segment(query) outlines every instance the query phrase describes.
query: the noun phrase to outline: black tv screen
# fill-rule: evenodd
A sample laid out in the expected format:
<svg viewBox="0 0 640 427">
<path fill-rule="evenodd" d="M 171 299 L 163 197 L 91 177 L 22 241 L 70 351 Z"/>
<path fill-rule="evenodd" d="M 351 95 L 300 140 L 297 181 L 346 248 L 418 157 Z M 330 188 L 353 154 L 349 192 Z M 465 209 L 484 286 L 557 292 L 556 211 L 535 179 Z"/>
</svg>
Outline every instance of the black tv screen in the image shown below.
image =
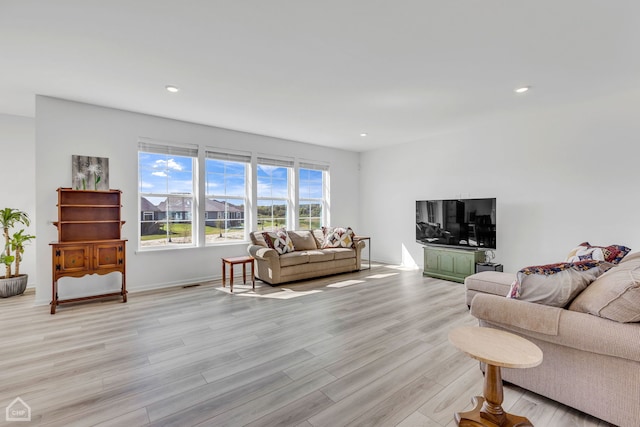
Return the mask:
<svg viewBox="0 0 640 427">
<path fill-rule="evenodd" d="M 475 249 L 479 248 L 490 249 L 496 249 L 496 198 L 481 198 L 479 199 L 426 200 L 416 201 L 416 242 L 428 245 L 442 245 Z"/>
</svg>

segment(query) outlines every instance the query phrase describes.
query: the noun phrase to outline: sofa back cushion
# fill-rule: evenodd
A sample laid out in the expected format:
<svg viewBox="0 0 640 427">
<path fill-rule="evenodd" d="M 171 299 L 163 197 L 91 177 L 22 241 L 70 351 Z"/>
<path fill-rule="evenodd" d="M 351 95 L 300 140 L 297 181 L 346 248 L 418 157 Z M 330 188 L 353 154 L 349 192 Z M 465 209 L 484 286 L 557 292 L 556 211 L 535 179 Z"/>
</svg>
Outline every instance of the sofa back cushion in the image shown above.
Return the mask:
<svg viewBox="0 0 640 427">
<path fill-rule="evenodd" d="M 600 261 L 584 260 L 573 263 L 559 263 L 546 265 L 526 267 L 517 272 L 515 279 L 506 297 L 558 307 L 564 307 L 568 304 L 603 272 Z"/>
<path fill-rule="evenodd" d="M 256 245 L 264 247 L 268 247 L 268 245 L 264 238 L 263 233 L 259 231 L 255 231 L 250 233 L 250 238 L 253 245 Z"/>
<path fill-rule="evenodd" d="M 620 266 L 611 270 L 597 279 L 575 298 L 569 307 L 569 310 L 590 314 L 623 323 L 640 322 L 640 267 L 634 269 L 620 268 Z"/>
<path fill-rule="evenodd" d="M 293 245 L 296 251 L 316 250 L 318 247 L 316 243 L 316 240 L 311 230 L 295 230 L 293 231 L 288 231 L 288 234 L 293 243 Z"/>
</svg>

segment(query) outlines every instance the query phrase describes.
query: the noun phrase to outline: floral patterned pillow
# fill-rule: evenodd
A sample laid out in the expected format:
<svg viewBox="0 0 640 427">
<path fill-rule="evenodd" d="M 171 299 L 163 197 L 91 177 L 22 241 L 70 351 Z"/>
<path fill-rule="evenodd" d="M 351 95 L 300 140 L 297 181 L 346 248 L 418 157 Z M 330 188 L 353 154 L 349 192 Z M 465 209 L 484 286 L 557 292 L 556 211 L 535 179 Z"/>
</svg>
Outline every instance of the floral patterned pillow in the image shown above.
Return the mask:
<svg viewBox="0 0 640 427">
<path fill-rule="evenodd" d="M 355 247 L 354 238 L 355 234 L 350 227 L 322 227 L 323 235 L 323 240 L 321 248 L 351 248 Z"/>
<path fill-rule="evenodd" d="M 604 247 L 591 245 L 587 242 L 583 242 L 575 248 L 570 251 L 565 261 L 568 262 L 575 262 L 585 260 L 595 260 L 604 261 L 614 265 L 618 264 L 632 249 L 619 245 L 611 245 Z"/>
<path fill-rule="evenodd" d="M 287 229 L 282 228 L 274 232 L 264 232 L 262 233 L 268 247 L 276 250 L 280 255 L 291 252 L 295 250 L 293 243 L 286 230 Z"/>
</svg>

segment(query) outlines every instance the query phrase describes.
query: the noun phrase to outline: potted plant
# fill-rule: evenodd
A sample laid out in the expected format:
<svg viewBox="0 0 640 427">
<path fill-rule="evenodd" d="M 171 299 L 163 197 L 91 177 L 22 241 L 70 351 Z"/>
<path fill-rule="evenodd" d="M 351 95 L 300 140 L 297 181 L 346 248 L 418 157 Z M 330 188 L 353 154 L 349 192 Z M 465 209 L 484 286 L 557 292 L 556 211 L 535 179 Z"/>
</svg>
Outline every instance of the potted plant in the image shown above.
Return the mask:
<svg viewBox="0 0 640 427">
<path fill-rule="evenodd" d="M 20 264 L 26 243 L 35 238 L 33 235 L 25 234 L 24 228 L 10 235 L 10 231 L 19 224 L 27 226 L 31 223 L 27 213 L 17 209 L 7 208 L 0 211 L 0 227 L 2 227 L 5 244 L 4 248 L 0 254 L 0 263 L 5 264 L 5 272 L 4 276 L 0 276 L 0 297 L 4 298 L 21 294 L 25 291 L 28 280 L 28 274 L 20 274 Z M 15 261 L 15 274 L 12 273 L 12 266 Z"/>
</svg>

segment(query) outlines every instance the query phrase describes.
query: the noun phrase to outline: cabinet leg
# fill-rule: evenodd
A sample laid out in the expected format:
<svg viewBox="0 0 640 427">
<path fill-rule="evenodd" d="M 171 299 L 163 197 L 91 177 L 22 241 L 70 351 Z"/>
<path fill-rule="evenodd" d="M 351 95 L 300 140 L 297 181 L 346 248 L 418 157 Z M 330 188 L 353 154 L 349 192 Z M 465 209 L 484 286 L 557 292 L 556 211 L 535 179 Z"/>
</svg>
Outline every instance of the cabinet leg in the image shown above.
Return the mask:
<svg viewBox="0 0 640 427">
<path fill-rule="evenodd" d="M 123 272 L 122 274 L 122 291 L 123 303 L 126 303 L 127 301 L 126 279 L 126 276 Z"/>
<path fill-rule="evenodd" d="M 52 296 L 51 307 L 50 311 L 52 315 L 56 313 L 57 301 L 58 300 L 57 293 L 57 281 L 53 281 L 52 284 Z"/>
</svg>

